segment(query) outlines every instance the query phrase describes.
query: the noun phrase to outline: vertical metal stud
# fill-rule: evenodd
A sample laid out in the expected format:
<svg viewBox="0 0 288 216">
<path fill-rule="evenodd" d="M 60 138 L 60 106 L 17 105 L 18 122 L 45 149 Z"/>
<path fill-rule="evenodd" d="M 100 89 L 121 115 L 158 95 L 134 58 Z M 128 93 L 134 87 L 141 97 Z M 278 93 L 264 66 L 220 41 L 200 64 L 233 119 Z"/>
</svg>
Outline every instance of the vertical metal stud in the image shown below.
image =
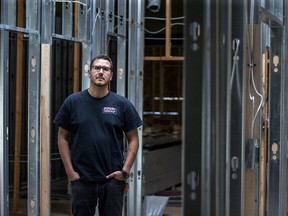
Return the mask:
<svg viewBox="0 0 288 216">
<path fill-rule="evenodd" d="M 88 23 L 88 18 L 90 11 L 90 1 L 86 0 L 81 0 L 78 2 L 81 2 L 82 4 L 79 3 L 78 10 L 78 29 L 79 27 L 78 35 L 79 39 L 85 41 L 89 40 L 87 36 L 89 35 L 86 33 L 90 32 L 90 27 Z"/>
<path fill-rule="evenodd" d="M 140 116 L 143 116 L 143 90 L 144 66 L 143 68 L 144 62 L 144 35 L 145 31 L 144 26 L 144 15 L 145 1 L 139 0 L 137 1 L 136 24 L 137 22 L 136 34 L 136 56 L 137 60 L 136 71 L 136 84 L 135 88 L 136 92 L 135 99 L 135 106 Z M 142 133 L 143 125 L 138 129 L 139 139 L 139 143 L 140 147 L 138 151 L 138 156 L 136 162 L 134 166 L 135 182 L 136 187 L 135 190 L 134 204 L 136 208 L 135 215 L 141 216 L 142 204 L 142 167 L 143 163 L 142 159 L 143 152 L 142 137 Z"/>
<path fill-rule="evenodd" d="M 87 77 L 90 64 L 91 59 L 92 61 L 91 52 L 91 44 L 82 43 L 82 76 L 81 81 L 82 79 L 82 86 L 81 84 L 82 90 L 88 88 L 89 86 L 89 81 L 88 77 Z"/>
<path fill-rule="evenodd" d="M 39 90 L 40 79 L 39 81 L 40 73 L 40 46 L 39 48 L 40 41 L 38 35 L 30 35 L 29 40 L 29 51 L 28 58 L 29 62 L 28 67 L 29 72 L 28 89 L 28 145 L 28 196 L 27 200 L 28 214 L 32 216 L 35 215 L 39 215 L 39 105 Z"/>
<path fill-rule="evenodd" d="M 9 51 L 8 47 L 9 43 L 9 32 L 0 29 L 0 126 L 0 167 L 1 167 L 0 172 L 0 215 L 8 215 L 9 209 L 9 194 L 8 187 L 9 189 L 8 183 L 8 143 L 9 131 L 8 124 L 9 120 L 8 119 L 8 97 L 9 93 L 8 88 L 8 72 L 9 70 L 8 65 Z"/>
<path fill-rule="evenodd" d="M 81 52 L 82 50 L 82 61 L 81 66 L 82 64 L 81 75 L 81 79 L 82 81 L 81 88 L 84 89 L 88 88 L 89 84 L 89 79 L 87 78 L 87 74 L 89 69 L 91 58 L 92 46 L 93 46 L 92 42 L 91 33 L 93 29 L 94 26 L 92 26 L 95 16 L 95 11 L 96 7 L 95 5 L 95 1 L 86 0 L 82 0 L 83 4 L 85 2 L 86 6 L 79 10 L 79 13 L 85 13 L 83 14 L 79 14 L 79 26 L 83 28 L 84 29 L 79 29 L 79 38 L 84 40 L 83 41 L 82 46 Z M 82 31 L 84 32 L 85 30 L 85 33 L 81 33 Z"/>
<path fill-rule="evenodd" d="M 144 49 L 144 6 L 143 1 L 139 0 L 135 1 L 131 0 L 128 2 L 129 6 L 129 22 L 128 29 L 129 33 L 128 52 L 128 98 L 135 106 L 140 115 L 142 115 L 143 74 L 143 69 Z M 130 180 L 130 188 L 128 195 L 128 216 L 141 216 L 142 196 L 142 188 L 141 190 L 142 182 L 142 127 L 138 129 L 139 136 L 139 140 L 140 146 L 139 150 L 138 155 L 134 164 L 131 171 L 133 176 Z"/>
<path fill-rule="evenodd" d="M 8 187 L 9 189 L 8 171 L 9 167 L 8 164 L 9 160 L 8 159 L 9 129 L 8 125 L 9 121 L 8 117 L 9 109 L 8 105 L 9 103 L 9 89 L 8 85 L 9 81 L 9 70 L 8 66 L 9 52 L 9 32 L 4 30 L 0 29 L 0 168 L 1 166 L 0 173 L 0 215 L 9 215 L 9 194 Z M 15 25 L 16 21 L 16 13 L 15 0 L 10 2 L 6 1 L 1 1 L 1 13 L 0 22 L 6 24 Z"/>
<path fill-rule="evenodd" d="M 40 183 L 39 178 L 39 137 L 40 133 L 39 116 L 40 104 L 39 100 L 40 72 L 40 36 L 36 34 L 29 34 L 28 61 L 28 117 L 28 133 L 27 137 L 28 149 L 28 193 L 27 204 L 28 214 L 33 216 L 39 215 L 40 206 L 39 197 L 39 187 Z M 29 0 L 27 3 L 29 9 L 26 10 L 26 28 L 40 31 L 40 19 L 39 15 L 40 7 L 36 0 Z"/>
<path fill-rule="evenodd" d="M 27 13 L 26 20 L 26 28 L 35 30 L 39 30 L 40 28 L 40 19 L 38 19 L 40 10 L 40 4 L 38 0 L 26 0 L 26 15 Z"/>
<path fill-rule="evenodd" d="M 128 75 L 128 94 L 127 96 L 130 101 L 135 105 L 135 84 L 136 84 L 135 80 L 133 76 L 134 72 L 136 69 L 136 61 L 137 63 L 136 54 L 136 50 L 135 48 L 137 47 L 136 42 L 136 15 L 137 11 L 136 10 L 138 1 L 129 0 L 128 3 L 129 13 L 128 17 L 129 22 L 128 27 L 128 72 L 127 77 Z M 130 216 L 139 216 L 136 213 L 136 199 L 135 201 L 137 187 L 135 183 L 136 180 L 137 182 L 136 176 L 137 170 L 136 172 L 137 162 L 139 156 L 143 156 L 138 153 L 138 155 L 131 170 L 131 176 L 129 179 L 129 186 L 130 188 L 128 193 L 127 202 L 127 215 Z M 139 149 L 142 148 L 141 145 Z"/>
<path fill-rule="evenodd" d="M 29 63 L 28 69 L 29 73 L 28 88 L 28 147 L 28 198 L 27 202 L 29 215 L 39 215 L 39 152 L 39 76 L 40 66 L 39 39 L 38 35 L 30 35 L 29 40 L 29 52 L 28 57 Z"/>
<path fill-rule="evenodd" d="M 288 204 L 287 205 L 288 195 L 288 183 L 287 170 L 288 166 L 287 164 L 288 158 L 287 160 L 288 139 L 287 135 L 288 125 L 288 117 L 287 113 L 288 107 L 288 99 L 287 95 L 288 89 L 288 85 L 287 64 L 283 63 L 285 64 L 280 64 L 281 71 L 282 75 L 281 84 L 281 100 L 280 125 L 281 142 L 282 146 L 281 145 L 280 160 L 281 158 L 280 167 L 280 181 L 279 185 L 280 189 L 279 214 L 279 215 L 283 215 L 287 214 Z M 287 59 L 288 55 L 288 42 L 287 44 L 288 36 L 288 27 L 287 23 L 288 19 L 287 14 L 288 5 L 282 1 L 282 8 L 285 13 L 283 16 L 283 22 L 284 26 L 282 34 L 283 34 L 282 38 L 283 38 L 281 46 L 282 48 L 282 56 L 283 54 L 282 60 Z"/>
<path fill-rule="evenodd" d="M 183 215 L 186 216 L 194 214 L 197 215 L 201 215 L 201 186 L 200 182 L 201 170 L 201 145 L 202 141 L 201 136 L 202 121 L 200 116 L 202 116 L 202 94 L 203 84 L 202 80 L 203 62 L 202 58 L 203 54 L 203 43 L 202 30 L 200 33 L 200 37 L 196 33 L 196 27 L 200 27 L 201 31 L 203 28 L 204 1 L 197 4 L 192 1 L 187 0 L 184 5 L 185 27 L 185 34 L 184 57 L 185 55 L 183 80 L 184 90 L 183 115 L 182 123 L 183 127 L 182 148 L 183 165 L 182 170 L 183 198 L 182 206 L 183 208 Z M 192 69 L 200 73 L 189 73 Z"/>
<path fill-rule="evenodd" d="M 280 182 L 281 182 L 280 175 L 280 168 L 285 164 L 281 164 L 287 160 L 283 160 L 281 153 L 285 148 L 284 144 L 281 138 L 281 121 L 282 117 L 281 112 L 283 113 L 281 103 L 281 82 L 283 75 L 282 68 L 277 66 L 275 60 L 276 59 L 275 55 L 279 57 L 280 65 L 282 61 L 282 28 L 275 28 L 271 27 L 270 52 L 270 61 L 271 61 L 269 73 L 269 113 L 268 148 L 267 181 L 267 216 L 275 215 L 280 216 L 280 208 L 281 192 L 282 190 Z M 274 64 L 273 61 L 273 55 L 274 57 Z M 282 147 L 284 148 L 282 151 Z"/>
<path fill-rule="evenodd" d="M 73 5 L 72 0 L 67 0 L 62 3 L 62 35 L 68 38 L 71 38 L 72 36 L 72 29 L 73 29 L 72 25 Z"/>
<path fill-rule="evenodd" d="M 204 54 L 205 64 L 203 64 L 203 86 L 202 105 L 205 115 L 202 115 L 202 142 L 201 161 L 202 171 L 201 178 L 206 180 L 202 181 L 201 192 L 201 215 L 211 215 L 212 191 L 211 183 L 212 179 L 211 173 L 213 172 L 211 165 L 212 156 L 212 147 L 211 143 L 212 137 L 212 127 L 211 129 L 212 121 L 212 111 L 211 113 L 212 105 L 212 91 L 213 83 L 211 70 L 212 64 L 212 39 L 210 35 L 212 31 L 211 24 L 211 18 L 212 14 L 211 13 L 213 9 L 210 0 L 207 0 L 205 4 L 204 14 L 204 25 L 203 27 L 205 32 L 203 40 L 205 41 L 203 48 L 205 50 Z"/>
<path fill-rule="evenodd" d="M 246 32 L 245 27 L 246 21 L 245 17 L 246 13 L 246 1 L 233 1 L 232 6 L 232 15 L 240 18 L 236 20 L 232 19 L 231 25 L 232 25 L 230 43 L 231 43 L 232 55 L 234 58 L 230 59 L 233 63 L 231 70 L 227 76 L 228 81 L 227 94 L 227 112 L 230 116 L 227 115 L 227 145 L 226 164 L 230 164 L 230 167 L 227 167 L 226 176 L 226 191 L 229 191 L 226 197 L 226 216 L 231 215 L 240 216 L 244 215 L 244 177 L 245 161 L 244 154 L 245 144 L 244 139 L 245 127 L 244 123 L 245 117 L 245 81 L 246 67 L 244 67 L 246 60 L 245 50 L 246 38 Z M 231 160 L 236 157 L 239 161 L 239 164 L 236 170 L 231 165 Z M 239 40 L 239 47 L 233 46 L 233 42 Z"/>
<path fill-rule="evenodd" d="M 94 48 L 92 50 L 92 56 L 95 56 L 101 53 L 104 53 L 105 49 L 105 4 L 104 0 L 101 0 L 93 2 L 94 5 L 93 10 L 93 20 L 92 39 L 92 43 Z"/>
<path fill-rule="evenodd" d="M 232 20 L 231 5 L 229 0 L 223 0 L 219 9 L 219 18 L 218 22 L 219 28 L 218 43 L 216 46 L 216 50 L 220 50 L 220 53 L 218 57 L 219 62 L 219 66 L 215 75 L 217 90 L 218 90 L 215 110 L 216 118 L 215 132 L 216 136 L 215 145 L 216 143 L 215 172 L 215 199 L 213 205 L 215 205 L 215 215 L 220 216 L 225 215 L 229 215 L 229 212 L 225 214 L 227 207 L 227 201 L 226 197 L 229 196 L 229 191 L 227 191 L 227 180 L 229 183 L 229 175 L 225 175 L 229 167 L 227 169 L 227 164 L 229 164 L 228 159 L 226 159 L 226 143 L 227 137 L 226 133 L 227 123 L 227 84 L 228 80 L 227 78 L 227 74 L 231 73 L 232 63 L 232 53 L 231 24 Z M 228 58 L 231 61 L 227 61 Z"/>
<path fill-rule="evenodd" d="M 126 28 L 127 24 L 126 19 L 126 11 L 127 1 L 125 0 L 118 0 L 118 12 L 117 17 L 118 15 L 117 28 L 117 34 L 122 36 L 117 37 L 117 88 L 117 93 L 123 95 L 125 95 L 126 83 Z"/>
<path fill-rule="evenodd" d="M 109 45 L 109 34 L 114 34 L 114 19 L 115 15 L 114 11 L 114 1 L 108 0 L 106 0 L 105 5 L 105 16 L 104 14 L 105 20 L 105 53 L 108 53 Z"/>
<path fill-rule="evenodd" d="M 5 24 L 16 26 L 16 0 L 12 0 L 10 1 L 3 1 L 3 4 L 1 1 L 3 7 L 2 12 L 3 10 L 3 15 L 6 16 L 7 16 L 5 20 L 3 20 Z M 9 16 L 8 16 L 4 14 L 9 14 Z"/>
<path fill-rule="evenodd" d="M 53 14 L 54 10 L 54 5 L 52 1 L 44 2 L 46 1 L 42 2 L 40 8 L 41 6 L 41 21 L 42 19 L 41 28 L 41 43 L 51 44 L 52 42 L 52 37 L 54 22 L 53 18 L 56 16 Z M 40 30 L 40 27 L 39 28 Z"/>
</svg>

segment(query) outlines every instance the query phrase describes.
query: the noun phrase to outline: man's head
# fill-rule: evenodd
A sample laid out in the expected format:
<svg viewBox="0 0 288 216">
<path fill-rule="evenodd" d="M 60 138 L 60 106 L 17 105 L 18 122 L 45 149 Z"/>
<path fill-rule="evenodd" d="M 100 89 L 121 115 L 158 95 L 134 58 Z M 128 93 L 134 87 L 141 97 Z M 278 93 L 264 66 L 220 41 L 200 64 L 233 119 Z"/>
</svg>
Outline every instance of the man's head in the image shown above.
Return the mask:
<svg viewBox="0 0 288 216">
<path fill-rule="evenodd" d="M 97 56 L 93 59 L 92 60 L 90 65 L 90 69 L 88 73 L 89 79 L 90 77 L 90 82 L 94 84 L 96 86 L 103 86 L 101 87 L 107 86 L 112 79 L 113 75 L 112 69 L 113 65 L 112 60 L 106 55 L 105 55 L 102 54 Z"/>
<path fill-rule="evenodd" d="M 98 59 L 102 59 L 106 60 L 110 62 L 110 69 L 112 73 L 113 71 L 113 63 L 111 59 L 106 55 L 105 54 L 101 54 L 93 58 L 90 64 L 90 69 L 91 71 L 94 61 Z"/>
</svg>

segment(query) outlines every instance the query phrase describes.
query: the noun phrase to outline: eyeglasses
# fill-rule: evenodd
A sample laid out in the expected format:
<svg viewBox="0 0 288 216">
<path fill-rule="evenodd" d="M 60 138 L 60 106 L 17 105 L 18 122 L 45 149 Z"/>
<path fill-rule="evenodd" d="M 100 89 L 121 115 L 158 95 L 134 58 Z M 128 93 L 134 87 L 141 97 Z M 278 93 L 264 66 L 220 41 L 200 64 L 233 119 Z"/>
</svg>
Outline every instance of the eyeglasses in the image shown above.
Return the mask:
<svg viewBox="0 0 288 216">
<path fill-rule="evenodd" d="M 109 67 L 103 66 L 99 66 L 96 65 L 92 66 L 92 69 L 96 71 L 96 72 L 100 72 L 102 68 L 103 72 L 110 72 L 111 70 L 111 68 Z"/>
</svg>

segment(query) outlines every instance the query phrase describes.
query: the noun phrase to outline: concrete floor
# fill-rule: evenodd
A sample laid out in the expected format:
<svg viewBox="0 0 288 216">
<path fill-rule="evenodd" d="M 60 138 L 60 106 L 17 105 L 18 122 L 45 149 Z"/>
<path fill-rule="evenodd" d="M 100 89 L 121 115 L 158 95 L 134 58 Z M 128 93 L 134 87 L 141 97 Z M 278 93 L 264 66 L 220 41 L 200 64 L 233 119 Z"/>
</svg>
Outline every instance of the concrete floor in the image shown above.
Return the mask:
<svg viewBox="0 0 288 216">
<path fill-rule="evenodd" d="M 51 200 L 51 216 L 71 216 L 71 210 L 70 199 L 64 198 L 60 198 L 59 196 L 59 198 Z M 163 216 L 181 216 L 182 207 L 178 203 L 177 205 L 168 203 L 164 211 L 164 212 Z M 22 199 L 20 203 L 20 210 L 17 215 L 25 215 L 26 209 L 26 199 Z M 12 215 L 14 214 L 9 214 Z"/>
<path fill-rule="evenodd" d="M 70 216 L 70 208 L 68 204 L 67 206 L 67 202 L 63 201 L 59 201 L 61 202 L 54 203 L 51 207 L 51 216 Z M 170 205 L 166 206 L 163 216 L 181 216 L 182 207 L 180 206 L 168 206 Z"/>
<path fill-rule="evenodd" d="M 52 188 L 51 197 L 51 216 L 71 216 L 71 208 L 70 197 L 68 193 L 67 195 L 67 182 L 63 182 L 51 184 L 51 190 Z M 181 204 L 181 196 L 177 196 L 173 197 L 171 196 L 169 199 L 167 204 L 165 208 L 163 216 L 181 216 L 182 207 Z M 22 197 L 21 201 L 19 203 L 19 212 L 17 213 L 24 213 L 20 215 L 25 215 L 25 212 L 27 212 L 27 200 Z M 164 192 L 164 194 L 169 196 L 170 192 L 169 190 Z M 180 188 L 176 189 L 178 191 L 182 189 Z M 12 202 L 9 203 L 12 204 Z"/>
<path fill-rule="evenodd" d="M 70 216 L 71 214 L 70 209 L 71 211 L 70 199 L 64 198 L 59 198 L 57 199 L 51 200 L 51 216 Z M 182 209 L 181 204 L 170 204 L 168 203 L 165 208 L 163 216 L 181 216 L 181 213 Z"/>
<path fill-rule="evenodd" d="M 67 182 L 63 181 L 61 182 L 55 183 L 51 185 L 52 190 L 51 203 L 51 216 L 66 216 L 71 215 L 71 209 L 70 198 L 68 194 L 67 196 Z M 181 186 L 177 186 L 172 189 L 163 192 L 159 192 L 158 195 L 163 195 L 171 197 L 169 199 L 165 209 L 164 212 L 163 216 L 181 216 L 182 207 L 181 204 Z M 173 196 L 174 193 L 177 196 Z"/>
<path fill-rule="evenodd" d="M 181 216 L 182 207 L 181 206 L 175 207 L 171 206 L 167 206 L 165 209 L 163 216 Z"/>
<path fill-rule="evenodd" d="M 60 200 L 62 201 L 54 202 L 51 206 L 51 216 L 70 216 L 70 205 L 66 203 L 68 202 L 64 200 Z M 169 204 L 168 204 L 165 209 L 163 216 L 181 216 L 182 207 L 180 206 L 169 206 Z"/>
</svg>

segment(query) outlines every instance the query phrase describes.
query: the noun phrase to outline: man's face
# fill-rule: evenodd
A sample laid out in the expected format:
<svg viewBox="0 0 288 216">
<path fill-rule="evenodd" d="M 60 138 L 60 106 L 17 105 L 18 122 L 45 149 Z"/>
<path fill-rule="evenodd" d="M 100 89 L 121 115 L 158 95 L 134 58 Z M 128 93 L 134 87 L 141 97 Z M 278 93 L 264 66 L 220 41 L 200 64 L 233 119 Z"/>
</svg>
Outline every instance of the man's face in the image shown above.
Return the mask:
<svg viewBox="0 0 288 216">
<path fill-rule="evenodd" d="M 89 77 L 92 83 L 93 83 L 97 86 L 105 86 L 109 84 L 109 83 L 112 79 L 113 73 L 111 70 L 111 66 L 109 61 L 104 59 L 96 59 L 93 63 L 90 70 L 89 71 Z"/>
</svg>

